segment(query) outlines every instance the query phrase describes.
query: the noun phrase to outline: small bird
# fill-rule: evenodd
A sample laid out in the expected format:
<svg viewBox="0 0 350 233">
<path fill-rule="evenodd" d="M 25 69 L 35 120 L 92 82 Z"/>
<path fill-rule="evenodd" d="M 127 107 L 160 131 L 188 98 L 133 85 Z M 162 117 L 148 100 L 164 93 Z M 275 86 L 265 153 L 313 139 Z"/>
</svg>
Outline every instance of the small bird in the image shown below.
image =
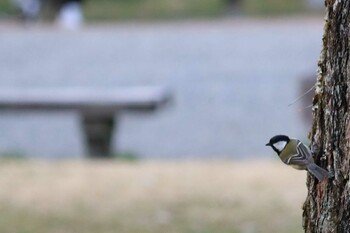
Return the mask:
<svg viewBox="0 0 350 233">
<path fill-rule="evenodd" d="M 313 175 L 320 181 L 331 177 L 330 173 L 326 170 L 322 168 L 315 164 L 312 154 L 309 148 L 298 139 L 290 138 L 285 135 L 276 135 L 270 139 L 266 146 L 271 146 L 273 150 L 277 153 L 280 159 L 286 164 L 291 166 L 296 169 L 301 170 L 307 170 Z"/>
</svg>

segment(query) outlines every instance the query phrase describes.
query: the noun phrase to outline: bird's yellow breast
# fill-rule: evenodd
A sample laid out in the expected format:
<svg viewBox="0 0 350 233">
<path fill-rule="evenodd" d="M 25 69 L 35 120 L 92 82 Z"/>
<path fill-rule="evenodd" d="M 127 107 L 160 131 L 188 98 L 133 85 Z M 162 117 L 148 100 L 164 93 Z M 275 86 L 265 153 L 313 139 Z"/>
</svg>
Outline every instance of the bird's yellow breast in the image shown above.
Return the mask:
<svg viewBox="0 0 350 233">
<path fill-rule="evenodd" d="M 291 139 L 287 144 L 284 149 L 279 155 L 280 159 L 285 163 L 288 164 L 287 162 L 290 157 L 290 156 L 294 155 L 298 153 L 297 148 L 298 142 L 300 141 L 293 139 Z M 296 168 L 296 167 L 294 168 L 299 169 L 301 168 Z"/>
</svg>

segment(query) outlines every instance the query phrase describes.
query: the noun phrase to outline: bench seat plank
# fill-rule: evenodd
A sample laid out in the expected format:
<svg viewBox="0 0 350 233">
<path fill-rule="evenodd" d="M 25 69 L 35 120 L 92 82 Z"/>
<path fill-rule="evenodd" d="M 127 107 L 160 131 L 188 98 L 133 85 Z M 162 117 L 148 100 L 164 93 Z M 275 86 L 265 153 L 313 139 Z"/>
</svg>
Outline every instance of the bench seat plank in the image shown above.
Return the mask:
<svg viewBox="0 0 350 233">
<path fill-rule="evenodd" d="M 113 112 L 121 109 L 140 110 L 151 110 L 160 106 L 166 103 L 170 100 L 170 94 L 165 88 L 157 87 L 135 87 L 131 88 L 105 89 L 84 89 L 80 88 L 74 89 L 6 89 L 0 89 L 0 110 L 81 110 L 96 109 Z"/>
</svg>

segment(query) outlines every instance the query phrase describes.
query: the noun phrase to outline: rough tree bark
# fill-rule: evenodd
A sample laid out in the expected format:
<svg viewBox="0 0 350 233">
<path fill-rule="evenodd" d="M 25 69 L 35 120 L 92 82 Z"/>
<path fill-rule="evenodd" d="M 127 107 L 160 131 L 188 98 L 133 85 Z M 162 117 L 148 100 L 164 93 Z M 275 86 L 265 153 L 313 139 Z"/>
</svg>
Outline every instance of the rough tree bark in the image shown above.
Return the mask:
<svg viewBox="0 0 350 233">
<path fill-rule="evenodd" d="M 350 129 L 349 114 L 348 110 L 350 97 L 348 91 L 348 87 L 350 84 L 349 46 L 350 28 L 350 9 L 349 0 L 325 0 L 326 14 L 323 41 L 323 47 L 319 63 L 319 71 L 313 103 L 313 125 L 310 135 L 312 148 L 315 150 L 315 157 L 318 164 L 328 169 L 334 174 L 334 178 L 321 182 L 319 182 L 309 175 L 307 179 L 308 195 L 303 207 L 303 226 L 306 233 L 350 233 L 350 189 L 349 172 L 350 152 L 349 147 Z"/>
</svg>

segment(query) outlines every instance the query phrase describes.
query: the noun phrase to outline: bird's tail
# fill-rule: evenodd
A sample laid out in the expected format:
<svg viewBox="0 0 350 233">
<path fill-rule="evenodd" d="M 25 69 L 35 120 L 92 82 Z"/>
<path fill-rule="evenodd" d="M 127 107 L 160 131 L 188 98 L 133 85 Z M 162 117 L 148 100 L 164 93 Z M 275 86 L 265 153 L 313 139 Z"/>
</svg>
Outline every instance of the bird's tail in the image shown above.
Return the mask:
<svg viewBox="0 0 350 233">
<path fill-rule="evenodd" d="M 322 180 L 332 177 L 332 175 L 326 170 L 320 167 L 313 163 L 312 163 L 307 166 L 307 170 L 313 175 L 320 181 L 324 181 Z"/>
</svg>

